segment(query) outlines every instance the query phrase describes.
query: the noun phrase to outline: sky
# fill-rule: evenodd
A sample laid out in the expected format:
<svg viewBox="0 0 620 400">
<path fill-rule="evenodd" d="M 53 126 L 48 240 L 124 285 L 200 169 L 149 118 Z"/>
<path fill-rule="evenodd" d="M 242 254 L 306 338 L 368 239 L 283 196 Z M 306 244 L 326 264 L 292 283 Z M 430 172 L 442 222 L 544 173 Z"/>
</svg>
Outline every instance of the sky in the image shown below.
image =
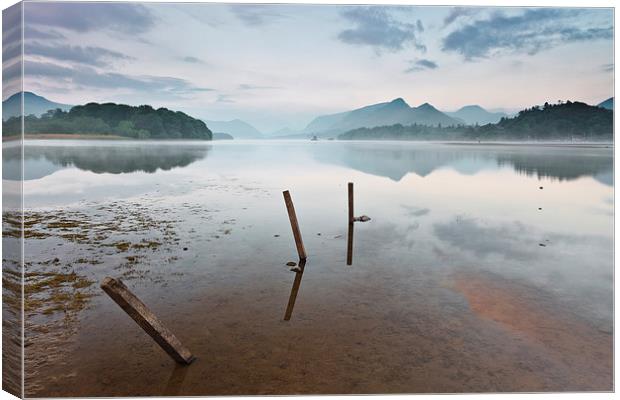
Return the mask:
<svg viewBox="0 0 620 400">
<path fill-rule="evenodd" d="M 480 7 L 213 4 L 183 3 L 24 3 L 24 89 L 61 103 L 116 102 L 137 105 L 144 104 L 184 111 L 195 117 L 212 120 L 243 119 L 267 134 L 283 128 L 300 129 L 318 115 L 344 111 L 401 97 L 413 107 L 427 102 L 446 112 L 474 103 L 489 109 L 518 110 L 548 101 L 571 100 L 597 104 L 613 95 L 613 10 L 609 8 L 502 8 Z M 16 53 L 5 31 L 3 66 L 5 81 L 13 78 Z M 11 14 L 3 13 L 4 27 L 10 22 Z M 10 90 L 3 90 L 3 99 L 11 95 Z"/>
</svg>

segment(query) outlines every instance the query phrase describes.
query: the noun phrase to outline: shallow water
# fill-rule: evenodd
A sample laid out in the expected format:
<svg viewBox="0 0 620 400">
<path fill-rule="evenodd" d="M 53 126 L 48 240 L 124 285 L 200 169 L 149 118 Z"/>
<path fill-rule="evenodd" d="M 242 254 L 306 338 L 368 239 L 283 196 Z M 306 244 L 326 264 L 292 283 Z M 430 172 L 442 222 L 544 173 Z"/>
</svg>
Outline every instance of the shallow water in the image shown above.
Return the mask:
<svg viewBox="0 0 620 400">
<path fill-rule="evenodd" d="M 29 328 L 26 351 L 27 396 L 200 395 L 237 394 L 465 392 L 596 390 L 612 390 L 613 202 L 613 149 L 594 146 L 473 145 L 387 142 L 188 142 L 28 141 L 25 153 L 26 317 Z M 198 358 L 190 367 L 178 367 L 98 287 L 104 276 L 120 277 L 175 333 Z M 282 195 L 283 189 L 291 192 L 309 259 L 302 272 L 291 272 L 288 262 L 298 260 Z M 347 182 L 355 183 L 355 215 L 370 215 L 371 221 L 355 224 L 352 265 L 347 265 Z M 15 179 L 18 166 L 5 150 L 3 180 Z M 297 293 L 289 321 L 283 321 L 291 292 Z"/>
</svg>

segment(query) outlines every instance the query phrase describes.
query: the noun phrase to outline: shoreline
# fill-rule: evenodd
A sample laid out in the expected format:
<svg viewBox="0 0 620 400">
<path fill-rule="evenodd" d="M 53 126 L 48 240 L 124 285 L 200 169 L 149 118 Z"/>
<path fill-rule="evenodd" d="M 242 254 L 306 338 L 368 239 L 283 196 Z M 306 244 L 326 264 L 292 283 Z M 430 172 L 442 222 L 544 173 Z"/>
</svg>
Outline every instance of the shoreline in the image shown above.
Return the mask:
<svg viewBox="0 0 620 400">
<path fill-rule="evenodd" d="M 336 143 L 349 142 L 358 142 L 401 143 L 436 144 L 462 146 L 508 146 L 539 147 L 592 148 L 614 148 L 614 142 L 585 142 L 581 143 L 569 142 L 548 142 L 488 141 L 484 142 L 472 141 L 443 141 L 421 140 L 406 141 L 400 140 L 337 140 L 331 141 L 323 140 L 320 142 L 332 142 Z M 164 142 L 188 141 L 192 139 L 138 139 L 114 135 L 61 134 L 27 134 L 23 136 L 24 140 L 116 140 L 122 141 L 147 142 L 159 141 Z M 20 140 L 20 136 L 6 136 L 2 138 L 2 142 L 8 142 Z M 268 142 L 273 140 L 269 138 L 263 140 L 251 139 L 248 141 L 257 142 Z M 305 142 L 305 140 L 299 139 L 281 139 L 285 141 L 294 141 Z M 195 141 L 212 143 L 217 140 L 191 140 Z M 246 140 L 240 139 L 236 143 L 246 142 Z"/>
</svg>

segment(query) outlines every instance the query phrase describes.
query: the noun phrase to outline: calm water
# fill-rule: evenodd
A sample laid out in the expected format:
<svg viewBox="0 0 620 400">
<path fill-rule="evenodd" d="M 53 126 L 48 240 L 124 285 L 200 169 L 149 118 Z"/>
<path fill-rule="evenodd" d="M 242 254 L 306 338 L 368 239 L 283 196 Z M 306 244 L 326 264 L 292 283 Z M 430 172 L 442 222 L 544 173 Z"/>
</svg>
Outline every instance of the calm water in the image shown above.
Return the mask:
<svg viewBox="0 0 620 400">
<path fill-rule="evenodd" d="M 613 202 L 613 153 L 612 148 L 371 142 L 280 142 L 152 143 L 76 141 L 30 141 L 25 150 L 24 190 L 26 213 L 27 294 L 27 320 L 32 328 L 26 349 L 27 394 L 37 396 L 188 395 L 229 394 L 471 392 L 494 391 L 612 390 Z M 119 277 L 159 315 L 199 359 L 190 367 L 179 368 L 98 287 L 104 276 Z M 291 191 L 309 258 L 302 275 L 284 264 L 298 260 L 281 191 Z M 347 265 L 347 182 L 355 182 L 355 215 L 368 215 L 372 221 L 355 224 L 352 265 Z M 5 149 L 3 178 L 10 181 L 18 176 L 18 161 Z M 292 288 L 297 294 L 290 321 L 282 321 Z"/>
</svg>

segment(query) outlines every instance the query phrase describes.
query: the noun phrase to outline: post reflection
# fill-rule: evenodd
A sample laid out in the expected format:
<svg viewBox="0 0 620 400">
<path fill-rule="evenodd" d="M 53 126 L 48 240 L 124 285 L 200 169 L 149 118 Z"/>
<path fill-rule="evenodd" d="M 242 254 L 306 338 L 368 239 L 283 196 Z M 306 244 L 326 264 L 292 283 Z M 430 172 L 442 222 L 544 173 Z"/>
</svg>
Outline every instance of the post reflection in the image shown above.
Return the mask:
<svg viewBox="0 0 620 400">
<path fill-rule="evenodd" d="M 306 262 L 305 258 L 299 261 L 299 263 L 289 298 L 284 318 L 285 321 L 289 321 L 292 315 L 301 282 L 305 267 Z"/>
<path fill-rule="evenodd" d="M 187 365 L 176 364 L 169 378 L 164 391 L 164 396 L 178 396 L 180 392 L 182 385 L 185 380 L 189 369 Z"/>
<path fill-rule="evenodd" d="M 354 222 L 350 221 L 348 225 L 347 246 L 347 265 L 352 265 L 353 245 L 354 226 Z"/>
</svg>

